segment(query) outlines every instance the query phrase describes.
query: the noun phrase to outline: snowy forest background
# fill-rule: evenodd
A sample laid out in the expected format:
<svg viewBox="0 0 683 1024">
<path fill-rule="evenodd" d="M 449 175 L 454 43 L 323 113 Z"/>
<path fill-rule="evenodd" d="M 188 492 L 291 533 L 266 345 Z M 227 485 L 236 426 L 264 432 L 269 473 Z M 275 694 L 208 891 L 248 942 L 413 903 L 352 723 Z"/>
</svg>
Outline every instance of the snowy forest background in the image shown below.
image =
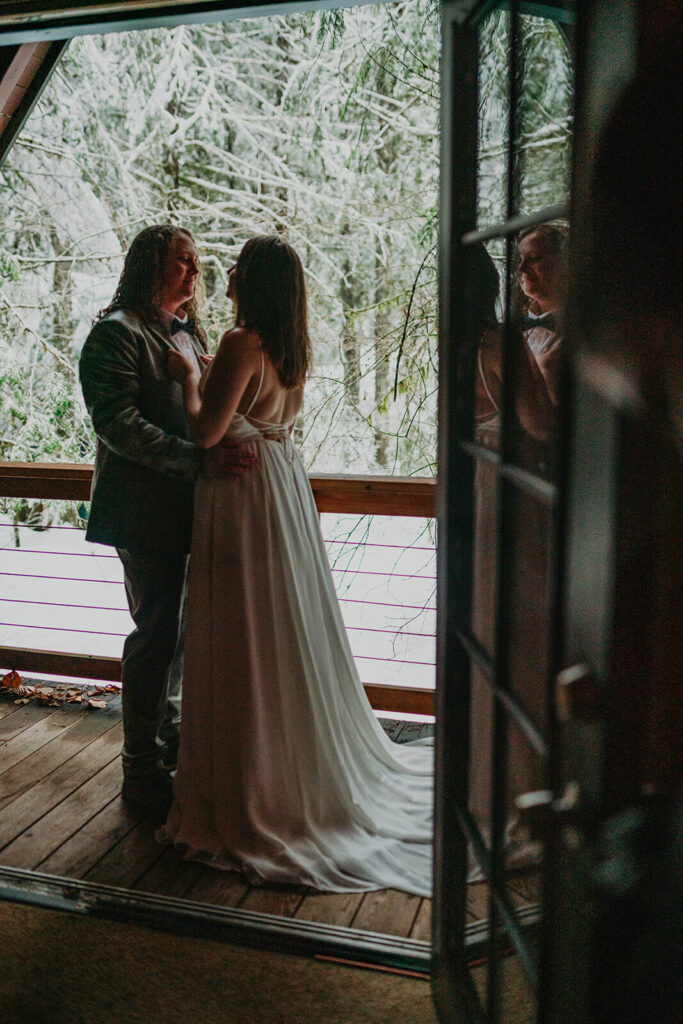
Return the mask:
<svg viewBox="0 0 683 1024">
<path fill-rule="evenodd" d="M 402 3 L 73 39 L 0 173 L 4 223 L 0 244 L 0 458 L 6 460 L 91 462 L 95 442 L 78 386 L 77 357 L 94 315 L 111 299 L 128 242 L 146 224 L 170 221 L 190 228 L 202 253 L 205 299 L 203 318 L 214 347 L 231 316 L 225 296 L 226 272 L 245 240 L 256 232 L 280 232 L 296 247 L 306 267 L 314 364 L 296 437 L 310 471 L 434 476 L 436 456 L 439 0 L 406 0 Z M 523 204 L 527 212 L 567 198 L 572 73 L 567 49 L 552 22 L 526 17 L 524 39 L 526 76 L 523 94 Z M 505 184 L 502 175 L 506 121 L 506 16 L 494 12 L 482 34 L 480 220 L 488 224 L 504 215 Z"/>
</svg>

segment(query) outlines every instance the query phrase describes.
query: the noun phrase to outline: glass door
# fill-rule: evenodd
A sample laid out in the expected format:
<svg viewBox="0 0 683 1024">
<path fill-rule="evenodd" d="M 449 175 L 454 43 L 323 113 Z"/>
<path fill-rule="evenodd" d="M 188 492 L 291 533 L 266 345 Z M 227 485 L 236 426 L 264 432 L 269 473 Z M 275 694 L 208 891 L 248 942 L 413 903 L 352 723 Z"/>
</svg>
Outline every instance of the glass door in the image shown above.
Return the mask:
<svg viewBox="0 0 683 1024">
<path fill-rule="evenodd" d="M 436 996 L 444 1019 L 458 1010 L 474 1021 L 503 1021 L 511 999 L 529 1021 L 536 1020 L 539 994 L 539 940 L 545 882 L 542 818 L 555 786 L 552 759 L 560 564 L 559 530 L 562 513 L 562 459 L 566 270 L 573 108 L 572 4 L 533 5 L 533 15 L 521 3 L 485 4 L 463 19 L 461 3 L 444 4 L 442 196 L 440 542 L 441 559 L 438 741 L 436 941 Z"/>
</svg>

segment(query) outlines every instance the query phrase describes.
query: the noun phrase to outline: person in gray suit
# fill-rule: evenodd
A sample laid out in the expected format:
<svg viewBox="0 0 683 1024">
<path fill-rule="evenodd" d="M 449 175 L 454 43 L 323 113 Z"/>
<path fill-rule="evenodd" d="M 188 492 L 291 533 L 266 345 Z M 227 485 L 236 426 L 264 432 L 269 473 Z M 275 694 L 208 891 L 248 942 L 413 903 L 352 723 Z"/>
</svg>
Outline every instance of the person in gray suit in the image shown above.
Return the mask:
<svg viewBox="0 0 683 1024">
<path fill-rule="evenodd" d="M 189 232 L 167 224 L 145 228 L 131 243 L 112 302 L 100 313 L 83 346 L 79 367 L 83 395 L 97 435 L 97 450 L 86 539 L 115 547 L 123 565 L 126 594 L 135 628 L 124 644 L 121 675 L 124 737 L 122 797 L 140 810 L 165 815 L 172 800 L 172 781 L 168 770 L 173 768 L 177 752 L 180 711 L 181 610 L 192 523 L 193 482 L 201 470 L 217 475 L 239 475 L 248 468 L 253 456 L 235 449 L 215 449 L 206 452 L 188 439 L 181 387 L 166 374 L 167 352 L 179 350 L 201 365 L 206 359 L 206 335 L 196 315 L 195 290 L 200 270 L 198 252 Z"/>
</svg>

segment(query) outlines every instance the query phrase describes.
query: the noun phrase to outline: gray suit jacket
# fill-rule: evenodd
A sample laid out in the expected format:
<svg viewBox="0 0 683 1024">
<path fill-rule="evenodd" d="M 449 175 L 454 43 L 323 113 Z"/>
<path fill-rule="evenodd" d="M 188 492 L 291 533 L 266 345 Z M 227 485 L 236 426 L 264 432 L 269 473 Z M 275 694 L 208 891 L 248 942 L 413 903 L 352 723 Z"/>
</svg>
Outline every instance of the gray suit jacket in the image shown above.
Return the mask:
<svg viewBox="0 0 683 1024">
<path fill-rule="evenodd" d="M 166 354 L 173 346 L 166 326 L 160 323 L 152 324 L 133 312 L 118 309 L 93 326 L 84 344 L 78 367 L 84 396 L 98 440 L 86 539 L 130 550 L 176 553 L 190 550 L 193 485 L 201 464 L 201 448 L 188 440 L 181 386 L 169 378 L 166 368 Z M 197 356 L 204 350 L 199 340 L 191 339 Z"/>
</svg>

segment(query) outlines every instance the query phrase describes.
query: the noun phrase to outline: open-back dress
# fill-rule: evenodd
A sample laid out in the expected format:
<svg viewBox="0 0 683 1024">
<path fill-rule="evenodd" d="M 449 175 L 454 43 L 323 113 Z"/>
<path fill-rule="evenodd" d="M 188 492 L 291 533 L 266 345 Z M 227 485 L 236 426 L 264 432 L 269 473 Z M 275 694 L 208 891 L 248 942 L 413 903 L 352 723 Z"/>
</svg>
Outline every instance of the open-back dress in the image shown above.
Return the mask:
<svg viewBox="0 0 683 1024">
<path fill-rule="evenodd" d="M 398 745 L 389 740 L 372 712 L 356 669 L 341 615 L 307 473 L 290 436 L 292 423 L 259 422 L 247 413 L 235 416 L 226 434 L 230 441 L 255 447 L 260 463 L 238 480 L 201 477 L 196 485 L 193 536 L 188 585 L 182 720 L 175 800 L 159 839 L 181 845 L 187 857 L 246 873 L 252 882 L 303 883 L 323 890 L 348 891 L 394 888 L 431 896 L 433 748 L 425 743 Z"/>
</svg>

